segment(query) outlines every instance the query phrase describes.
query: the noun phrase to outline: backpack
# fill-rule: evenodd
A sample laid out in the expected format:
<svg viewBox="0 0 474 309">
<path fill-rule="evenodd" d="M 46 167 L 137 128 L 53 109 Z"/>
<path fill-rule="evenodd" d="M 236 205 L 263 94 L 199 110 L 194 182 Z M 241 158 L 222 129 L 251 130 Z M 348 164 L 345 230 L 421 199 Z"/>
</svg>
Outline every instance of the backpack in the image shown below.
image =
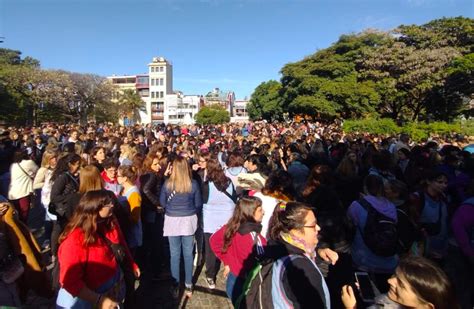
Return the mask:
<svg viewBox="0 0 474 309">
<path fill-rule="evenodd" d="M 257 308 L 262 309 L 264 308 L 273 309 L 272 292 L 272 285 L 273 261 L 268 261 L 264 262 L 257 262 L 257 263 L 248 274 L 243 285 L 242 293 L 238 298 L 235 304 L 234 303 L 236 309 L 244 309 Z"/>
<path fill-rule="evenodd" d="M 375 254 L 384 257 L 394 256 L 397 252 L 398 237 L 397 226 L 397 221 L 379 212 L 365 199 L 361 199 L 357 202 L 367 211 L 367 219 L 364 228 L 361 232 L 363 240 L 367 247 Z"/>
<path fill-rule="evenodd" d="M 442 207 L 444 207 L 440 204 L 438 212 L 438 218 L 436 222 L 426 223 L 428 222 L 420 222 L 420 226 L 424 229 L 429 236 L 433 236 L 438 235 L 441 231 L 442 211 Z M 424 191 L 422 191 L 416 192 L 417 197 L 418 195 L 420 206 L 421 204 L 421 211 L 424 211 L 423 210 L 426 205 L 426 200 Z M 441 200 L 447 205 L 447 201 L 444 199 Z"/>
</svg>

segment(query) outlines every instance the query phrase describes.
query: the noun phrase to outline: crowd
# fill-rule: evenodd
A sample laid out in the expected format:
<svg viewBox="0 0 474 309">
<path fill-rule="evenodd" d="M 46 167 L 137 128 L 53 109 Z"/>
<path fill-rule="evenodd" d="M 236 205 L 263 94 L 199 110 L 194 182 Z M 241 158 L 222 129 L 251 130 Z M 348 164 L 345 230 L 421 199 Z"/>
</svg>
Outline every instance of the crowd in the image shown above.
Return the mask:
<svg viewBox="0 0 474 309">
<path fill-rule="evenodd" d="M 316 122 L 280 123 L 261 122 L 207 126 L 138 125 L 127 127 L 104 124 L 81 126 L 50 123 L 31 128 L 0 128 L 0 306 L 21 307 L 30 289 L 44 297 L 55 297 L 56 308 L 134 308 L 136 280 L 146 273 L 154 280 L 172 279 L 169 296 L 177 300 L 181 290 L 187 298 L 193 296 L 193 268 L 204 263 L 208 289 L 215 289 L 218 271 L 222 268 L 226 282 L 226 293 L 236 308 L 473 308 L 474 214 L 474 157 L 456 137 L 434 138 L 421 144 L 411 141 L 409 135 L 377 136 L 365 133 L 344 134 L 339 123 L 325 124 Z M 40 245 L 27 227 L 31 207 L 39 207 L 44 210 L 43 236 Z M 44 253 L 52 267 L 52 274 L 46 273 Z"/>
</svg>

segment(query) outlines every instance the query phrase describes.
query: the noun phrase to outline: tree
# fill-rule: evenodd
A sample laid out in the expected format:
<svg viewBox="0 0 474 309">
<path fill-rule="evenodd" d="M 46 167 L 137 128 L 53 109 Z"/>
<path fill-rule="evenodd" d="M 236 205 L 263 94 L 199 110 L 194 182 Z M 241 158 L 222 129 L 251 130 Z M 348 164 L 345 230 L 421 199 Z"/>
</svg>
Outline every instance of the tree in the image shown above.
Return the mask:
<svg viewBox="0 0 474 309">
<path fill-rule="evenodd" d="M 263 119 L 270 121 L 280 119 L 282 118 L 283 112 L 282 102 L 280 98 L 279 92 L 281 89 L 281 83 L 275 80 L 271 80 L 267 82 L 262 82 L 255 90 L 252 95 L 249 103 L 247 107 L 249 114 L 250 119 L 254 120 L 258 120 Z"/>
<path fill-rule="evenodd" d="M 67 89 L 68 96 L 70 99 L 67 105 L 67 107 L 70 113 L 80 120 L 81 124 L 85 124 L 88 120 L 88 116 L 94 115 L 96 111 L 106 115 L 104 116 L 113 118 L 117 113 L 117 109 L 111 108 L 112 102 L 112 94 L 114 90 L 113 86 L 103 77 L 97 75 L 91 74 L 69 73 L 69 77 L 72 82 L 72 89 Z"/>
<path fill-rule="evenodd" d="M 140 96 L 135 90 L 131 89 L 125 89 L 119 96 L 118 102 L 120 113 L 121 115 L 126 116 L 130 119 L 135 123 L 140 121 L 140 116 L 139 112 L 145 105 L 145 103 Z"/>
<path fill-rule="evenodd" d="M 196 123 L 205 125 L 210 124 L 220 124 L 225 123 L 230 121 L 230 116 L 228 111 L 220 105 L 216 104 L 215 105 L 207 106 L 202 107 L 199 111 L 195 116 Z"/>
<path fill-rule="evenodd" d="M 390 39 L 389 34 L 370 30 L 356 35 L 344 35 L 331 47 L 317 52 L 301 61 L 285 65 L 281 70 L 282 76 L 281 80 L 282 86 L 280 93 L 283 103 L 283 108 L 293 115 L 300 113 L 320 118 L 331 119 L 338 116 L 346 117 L 360 117 L 367 114 L 376 113 L 376 107 L 379 103 L 380 97 L 375 88 L 375 83 L 359 80 L 355 62 L 366 49 L 385 44 Z"/>
</svg>

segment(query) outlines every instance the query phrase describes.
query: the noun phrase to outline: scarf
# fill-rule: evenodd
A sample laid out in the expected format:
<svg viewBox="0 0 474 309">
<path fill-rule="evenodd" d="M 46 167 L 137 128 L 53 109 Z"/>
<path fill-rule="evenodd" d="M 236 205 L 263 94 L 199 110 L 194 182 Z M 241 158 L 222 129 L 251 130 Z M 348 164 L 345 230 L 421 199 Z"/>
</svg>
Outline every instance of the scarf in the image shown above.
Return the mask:
<svg viewBox="0 0 474 309">
<path fill-rule="evenodd" d="M 288 233 L 281 232 L 280 235 L 281 239 L 291 245 L 304 251 L 306 256 L 311 259 L 314 260 L 316 257 L 316 248 L 312 248 L 306 244 L 306 242 L 302 239 Z"/>
</svg>

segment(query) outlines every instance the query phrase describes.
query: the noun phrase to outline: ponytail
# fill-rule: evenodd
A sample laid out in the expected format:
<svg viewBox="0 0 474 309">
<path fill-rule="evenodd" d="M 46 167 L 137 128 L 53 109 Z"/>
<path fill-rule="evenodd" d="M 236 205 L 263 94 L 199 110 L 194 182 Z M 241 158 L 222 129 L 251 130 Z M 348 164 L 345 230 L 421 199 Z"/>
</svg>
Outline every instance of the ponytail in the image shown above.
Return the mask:
<svg viewBox="0 0 474 309">
<path fill-rule="evenodd" d="M 313 210 L 306 204 L 298 202 L 288 202 L 280 201 L 275 208 L 272 216 L 269 223 L 269 231 L 268 233 L 269 239 L 278 240 L 281 233 L 289 233 L 289 231 L 294 229 L 301 230 L 303 229 L 305 222 L 305 218 L 308 212 Z"/>
</svg>

